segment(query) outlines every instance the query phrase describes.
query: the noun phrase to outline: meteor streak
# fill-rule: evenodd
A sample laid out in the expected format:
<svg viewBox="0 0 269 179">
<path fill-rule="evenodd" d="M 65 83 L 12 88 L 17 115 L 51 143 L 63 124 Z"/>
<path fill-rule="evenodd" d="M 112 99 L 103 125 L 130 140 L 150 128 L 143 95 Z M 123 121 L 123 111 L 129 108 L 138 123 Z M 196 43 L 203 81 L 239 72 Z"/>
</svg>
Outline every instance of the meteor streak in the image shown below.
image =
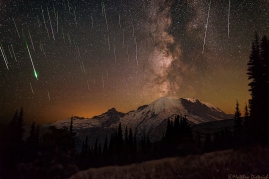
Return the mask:
<svg viewBox="0 0 269 179">
<path fill-rule="evenodd" d="M 76 27 L 77 25 L 77 21 L 76 17 L 75 8 L 73 12 L 74 16 L 74 19 L 76 23 Z"/>
<path fill-rule="evenodd" d="M 138 43 L 136 41 L 136 37 L 134 37 L 134 44 Z"/>
<path fill-rule="evenodd" d="M 81 61 L 81 65 L 82 71 L 86 76 L 86 73 L 83 61 Z"/>
<path fill-rule="evenodd" d="M 69 2 L 69 0 L 67 0 L 68 4 L 69 12 L 71 14 Z"/>
<path fill-rule="evenodd" d="M 114 52 L 115 64 L 117 60 L 116 59 L 116 54 L 115 45 L 113 43 L 113 48 Z"/>
<path fill-rule="evenodd" d="M 66 4 L 64 2 L 63 4 L 65 8 L 66 11 Z"/>
<path fill-rule="evenodd" d="M 204 41 L 203 45 L 203 49 L 202 54 L 204 52 L 205 42 L 206 44 L 206 39 L 208 24 L 210 12 L 210 8 L 211 2 L 209 3 L 208 14 L 206 26 L 205 29 L 206 27 L 205 32 Z"/>
<path fill-rule="evenodd" d="M 101 3 L 102 9 L 102 15 L 104 15 L 104 3 L 103 2 Z"/>
<path fill-rule="evenodd" d="M 33 94 L 34 94 L 34 93 L 31 83 L 30 84 L 31 90 Z"/>
<path fill-rule="evenodd" d="M 40 46 L 39 46 L 41 51 L 42 51 L 46 59 L 46 56 L 42 42 L 40 40 Z"/>
<path fill-rule="evenodd" d="M 29 29 L 28 32 L 31 42 L 33 50 L 34 52 L 35 50 L 34 46 L 31 35 Z"/>
<path fill-rule="evenodd" d="M 120 13 L 119 16 L 119 26 L 121 29 L 121 22 Z"/>
<path fill-rule="evenodd" d="M 64 42 L 65 42 L 65 38 L 64 33 L 62 28 L 62 34 Z"/>
<path fill-rule="evenodd" d="M 80 49 L 79 51 L 79 46 L 77 44 L 77 50 L 80 58 L 81 58 Z"/>
<path fill-rule="evenodd" d="M 228 13 L 228 38 L 229 36 L 229 30 L 230 32 L 229 28 L 230 22 L 229 23 L 230 15 L 230 0 L 229 0 L 229 4 Z"/>
<path fill-rule="evenodd" d="M 54 41 L 55 41 L 54 31 L 53 30 L 51 21 L 49 11 L 47 6 L 47 11 L 50 23 L 52 33 Z"/>
<path fill-rule="evenodd" d="M 49 40 L 50 38 L 47 26 L 46 25 L 45 17 L 44 16 L 44 12 L 42 8 L 42 5 L 41 7 L 42 15 L 45 28 L 47 32 Z"/>
<path fill-rule="evenodd" d="M 123 47 L 124 45 L 124 28 L 123 30 Z"/>
<path fill-rule="evenodd" d="M 88 81 L 87 82 L 87 86 L 89 91 L 91 91 L 91 89 L 90 89 Z"/>
<path fill-rule="evenodd" d="M 56 20 L 57 18 L 55 7 L 53 3 L 53 10 L 55 17 Z"/>
<path fill-rule="evenodd" d="M 134 34 L 134 26 L 132 26 L 132 31 L 133 37 L 135 37 Z"/>
<path fill-rule="evenodd" d="M 37 21 L 40 28 L 41 25 L 38 15 L 37 16 Z"/>
<path fill-rule="evenodd" d="M 13 45 L 11 43 L 11 47 L 16 63 L 17 61 L 16 56 L 14 52 Z"/>
<path fill-rule="evenodd" d="M 20 39 L 20 36 L 15 22 L 14 18 L 12 18 L 13 21 L 18 35 Z"/>
<path fill-rule="evenodd" d="M 56 20 L 57 24 L 57 34 L 58 32 L 59 27 L 58 29 L 59 25 L 58 27 L 59 24 L 59 20 L 58 11 L 57 12 L 57 16 Z"/>
<path fill-rule="evenodd" d="M 138 65 L 138 60 L 137 47 L 137 42 L 136 45 L 136 57 L 137 67 Z"/>
<path fill-rule="evenodd" d="M 38 75 L 35 69 L 33 61 L 31 55 L 28 45 L 27 41 L 26 40 L 25 35 L 24 37 L 25 41 L 28 52 L 31 62 L 33 69 L 35 78 L 38 80 Z"/>
<path fill-rule="evenodd" d="M 0 44 L 0 49 L 5 62 L 7 69 L 9 70 L 8 66 L 8 62 L 4 52 L 4 50 L 1 43 Z"/>
<path fill-rule="evenodd" d="M 13 58 L 13 56 L 10 49 L 9 45 L 8 44 L 8 48 L 11 58 Z"/>
<path fill-rule="evenodd" d="M 106 12 L 104 3 L 102 1 L 102 14 L 104 15 L 106 23 L 107 30 L 108 32 L 108 25 L 106 16 Z"/>
<path fill-rule="evenodd" d="M 71 37 L 70 36 L 69 31 L 67 35 L 68 36 L 68 40 L 70 45 L 72 45 Z"/>
</svg>

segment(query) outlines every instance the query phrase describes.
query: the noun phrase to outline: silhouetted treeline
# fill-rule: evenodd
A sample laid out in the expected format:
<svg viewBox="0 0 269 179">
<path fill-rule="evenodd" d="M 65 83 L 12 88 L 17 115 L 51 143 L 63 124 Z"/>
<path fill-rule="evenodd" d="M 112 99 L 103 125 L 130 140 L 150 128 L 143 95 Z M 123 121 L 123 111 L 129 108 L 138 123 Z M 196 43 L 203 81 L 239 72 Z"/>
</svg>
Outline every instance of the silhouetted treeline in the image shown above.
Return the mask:
<svg viewBox="0 0 269 179">
<path fill-rule="evenodd" d="M 83 142 L 82 149 L 80 155 L 78 165 L 79 163 L 80 168 L 99 167 L 99 166 L 110 165 L 121 165 L 133 162 L 137 152 L 137 146 L 136 137 L 133 133 L 131 128 L 127 129 L 127 126 L 125 129 L 125 138 L 123 138 L 123 132 L 122 128 L 121 123 L 120 123 L 117 129 L 114 133 L 111 134 L 110 139 L 106 136 L 104 143 L 102 145 L 98 139 L 96 139 L 95 143 L 93 146 L 89 146 L 88 143 L 88 139 L 87 135 L 85 139 Z"/>
<path fill-rule="evenodd" d="M 78 165 L 80 169 L 86 169 L 92 167 L 98 167 L 110 165 L 124 165 L 139 162 L 167 157 L 183 155 L 198 154 L 211 151 L 225 149 L 229 149 L 233 147 L 234 135 L 232 129 L 224 129 L 212 135 L 206 134 L 204 136 L 204 140 L 198 137 L 194 138 L 192 129 L 186 117 L 181 116 L 177 116 L 173 119 L 168 119 L 166 130 L 161 141 L 151 141 L 149 135 L 143 134 L 139 140 L 133 133 L 131 128 L 125 127 L 124 133 L 120 122 L 116 131 L 111 134 L 110 138 L 106 137 L 102 145 L 97 138 L 93 146 L 89 146 L 88 141 L 88 137 L 86 136 L 79 156 Z"/>
<path fill-rule="evenodd" d="M 250 59 L 248 65 L 248 78 L 251 82 L 247 85 L 251 88 L 249 90 L 251 95 L 251 99 L 249 101 L 250 114 L 246 129 L 245 134 L 252 142 L 257 142 L 261 143 L 268 144 L 269 140 L 268 141 L 269 135 L 269 42 L 267 37 L 265 35 L 260 41 L 258 35 L 256 34 L 254 42 L 252 44 L 252 50 L 250 55 Z"/>
<path fill-rule="evenodd" d="M 41 136 L 40 131 L 40 127 L 34 122 L 32 123 L 29 137 L 24 140 L 23 138 L 24 132 L 24 125 L 23 108 L 20 112 L 16 111 L 11 121 L 8 126 L 1 126 L 2 130 L 0 134 L 6 137 L 1 136 L 0 171 L 0 177 L 6 179 L 23 178 L 21 179 L 36 178 L 66 178 L 78 171 L 76 163 L 77 154 L 73 138 L 74 136 L 72 130 L 62 129 L 57 129 L 54 127 L 49 127 Z"/>
</svg>

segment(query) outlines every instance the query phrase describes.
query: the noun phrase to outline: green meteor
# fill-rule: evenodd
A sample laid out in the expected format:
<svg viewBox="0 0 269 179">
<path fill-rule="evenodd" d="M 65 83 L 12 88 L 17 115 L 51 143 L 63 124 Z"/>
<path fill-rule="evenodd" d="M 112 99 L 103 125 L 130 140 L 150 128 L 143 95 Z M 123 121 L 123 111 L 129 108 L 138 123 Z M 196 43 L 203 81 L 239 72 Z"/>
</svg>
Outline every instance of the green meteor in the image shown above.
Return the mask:
<svg viewBox="0 0 269 179">
<path fill-rule="evenodd" d="M 34 74 L 37 80 L 38 80 L 38 75 L 36 71 L 34 69 Z"/>
<path fill-rule="evenodd" d="M 24 38 L 28 52 L 30 58 L 34 73 L 35 78 L 38 80 L 38 75 L 35 69 L 33 61 L 31 55 L 28 45 L 28 44 L 24 35 L 24 32 L 23 34 Z"/>
</svg>

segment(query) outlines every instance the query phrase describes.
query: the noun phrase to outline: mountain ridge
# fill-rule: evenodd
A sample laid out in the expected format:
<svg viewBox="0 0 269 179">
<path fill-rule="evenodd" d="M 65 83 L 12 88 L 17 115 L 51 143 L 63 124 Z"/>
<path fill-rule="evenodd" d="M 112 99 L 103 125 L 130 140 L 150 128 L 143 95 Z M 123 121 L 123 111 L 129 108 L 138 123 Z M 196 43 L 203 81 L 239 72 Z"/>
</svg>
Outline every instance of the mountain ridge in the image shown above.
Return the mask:
<svg viewBox="0 0 269 179">
<path fill-rule="evenodd" d="M 109 135 L 117 129 L 120 122 L 124 130 L 125 127 L 131 128 L 139 140 L 143 135 L 149 135 L 152 141 L 160 140 L 162 136 L 166 129 L 167 120 L 172 119 L 177 115 L 186 116 L 188 120 L 191 125 L 206 122 L 214 121 L 231 118 L 231 116 L 226 114 L 218 108 L 206 102 L 193 98 L 183 98 L 163 97 L 156 100 L 149 104 L 140 106 L 135 110 L 130 111 L 126 113 L 119 112 L 115 108 L 111 108 L 106 112 L 91 118 L 87 118 L 79 117 L 79 120 L 74 116 L 73 124 L 73 128 L 80 140 L 84 140 L 85 136 L 89 136 L 90 143 L 94 141 L 97 137 L 102 142 L 106 135 Z M 70 119 L 65 119 L 63 120 L 57 121 L 51 124 L 57 128 L 69 127 L 70 123 Z"/>
</svg>

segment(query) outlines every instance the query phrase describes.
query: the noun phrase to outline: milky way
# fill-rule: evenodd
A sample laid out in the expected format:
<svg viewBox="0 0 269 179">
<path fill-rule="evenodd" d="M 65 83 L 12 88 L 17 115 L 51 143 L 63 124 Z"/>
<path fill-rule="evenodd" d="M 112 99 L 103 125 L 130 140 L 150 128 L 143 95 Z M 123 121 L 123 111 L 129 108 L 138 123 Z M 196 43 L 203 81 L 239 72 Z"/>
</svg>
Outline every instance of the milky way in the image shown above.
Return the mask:
<svg viewBox="0 0 269 179">
<path fill-rule="evenodd" d="M 0 59 L 0 121 L 6 121 L 10 119 L 16 108 L 24 107 L 26 117 L 28 121 L 50 122 L 75 115 L 89 117 L 99 114 L 114 106 L 118 111 L 127 112 L 134 109 L 141 105 L 147 104 L 162 96 L 185 97 L 197 98 L 213 104 L 228 113 L 233 113 L 236 99 L 240 102 L 242 108 L 249 98 L 248 83 L 246 72 L 251 44 L 256 30 L 261 35 L 269 34 L 269 3 L 265 0 L 254 1 L 250 0 L 229 1 L 189 0 L 174 1 L 170 0 L 107 1 L 75 1 L 71 0 L 47 1 L 11 1 L 5 0 L 0 2 L 0 46 L 1 50 Z"/>
</svg>

